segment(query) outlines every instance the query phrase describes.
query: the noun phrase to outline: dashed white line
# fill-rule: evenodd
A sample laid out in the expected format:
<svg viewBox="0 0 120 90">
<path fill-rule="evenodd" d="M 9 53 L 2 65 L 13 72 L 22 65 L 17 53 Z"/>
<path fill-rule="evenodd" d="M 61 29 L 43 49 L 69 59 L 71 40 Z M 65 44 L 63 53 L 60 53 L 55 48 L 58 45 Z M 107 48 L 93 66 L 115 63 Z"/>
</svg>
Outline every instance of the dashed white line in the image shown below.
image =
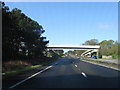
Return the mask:
<svg viewBox="0 0 120 90">
<path fill-rule="evenodd" d="M 49 66 L 46 68 L 36 73 L 25 79 L 21 81 L 10 87 L 8 88 L 13 88 L 17 86 L 26 81 L 32 78 L 37 75 L 50 68 L 54 66 L 52 65 L 50 66 Z"/>
<path fill-rule="evenodd" d="M 3 75 L 5 75 L 5 73 L 0 73 Z"/>
<path fill-rule="evenodd" d="M 85 73 L 82 72 L 81 74 L 85 77 L 87 77 Z"/>
<path fill-rule="evenodd" d="M 77 67 L 77 65 L 74 66 Z"/>
</svg>

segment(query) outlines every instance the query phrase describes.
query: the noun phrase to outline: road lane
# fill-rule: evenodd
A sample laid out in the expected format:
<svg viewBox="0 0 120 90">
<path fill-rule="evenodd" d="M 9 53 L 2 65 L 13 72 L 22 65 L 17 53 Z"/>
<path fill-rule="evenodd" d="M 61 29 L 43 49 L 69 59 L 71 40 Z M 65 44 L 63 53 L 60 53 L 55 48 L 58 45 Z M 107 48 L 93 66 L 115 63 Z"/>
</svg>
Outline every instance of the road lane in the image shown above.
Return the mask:
<svg viewBox="0 0 120 90">
<path fill-rule="evenodd" d="M 96 65 L 81 61 L 82 60 L 71 58 L 73 57 L 65 57 L 61 59 L 60 59 L 57 61 L 55 63 L 52 68 L 51 68 L 40 74 L 25 82 L 15 87 L 15 88 L 26 89 L 31 89 L 48 88 L 117 88 L 118 86 L 118 71 L 111 69 L 103 67 Z"/>
</svg>

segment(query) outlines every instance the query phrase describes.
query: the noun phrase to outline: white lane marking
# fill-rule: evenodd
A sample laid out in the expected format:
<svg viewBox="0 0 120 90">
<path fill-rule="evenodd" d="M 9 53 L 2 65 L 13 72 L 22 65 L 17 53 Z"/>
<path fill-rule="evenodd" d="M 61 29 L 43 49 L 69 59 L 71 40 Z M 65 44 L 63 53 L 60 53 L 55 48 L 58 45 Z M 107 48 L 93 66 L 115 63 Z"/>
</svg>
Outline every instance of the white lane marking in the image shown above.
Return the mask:
<svg viewBox="0 0 120 90">
<path fill-rule="evenodd" d="M 46 70 L 54 66 L 52 65 L 50 66 L 49 66 L 43 70 Z"/>
<path fill-rule="evenodd" d="M 74 66 L 77 67 L 77 65 Z"/>
<path fill-rule="evenodd" d="M 49 66 L 46 68 L 36 73 L 25 79 L 21 81 L 10 87 L 8 88 L 13 88 L 17 86 L 26 81 L 32 78 L 37 75 L 50 68 L 54 66 L 52 65 L 50 66 Z"/>
<path fill-rule="evenodd" d="M 87 62 L 91 64 L 102 66 L 108 68 L 120 71 L 118 68 L 116 68 L 108 66 L 101 64 L 91 62 L 87 61 L 83 61 L 82 59 L 83 62 Z"/>
<path fill-rule="evenodd" d="M 85 77 L 87 77 L 85 73 L 82 72 L 81 74 Z"/>
<path fill-rule="evenodd" d="M 5 73 L 2 73 L 2 75 L 5 75 Z"/>
</svg>

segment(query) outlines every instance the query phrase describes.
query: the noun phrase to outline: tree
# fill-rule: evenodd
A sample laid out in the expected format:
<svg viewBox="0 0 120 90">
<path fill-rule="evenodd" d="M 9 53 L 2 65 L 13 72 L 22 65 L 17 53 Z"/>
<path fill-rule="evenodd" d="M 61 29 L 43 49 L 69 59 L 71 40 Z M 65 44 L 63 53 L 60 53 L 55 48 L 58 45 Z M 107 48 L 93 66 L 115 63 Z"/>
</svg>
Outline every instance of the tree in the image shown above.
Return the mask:
<svg viewBox="0 0 120 90">
<path fill-rule="evenodd" d="M 18 25 L 16 21 L 12 16 L 12 13 L 10 12 L 8 7 L 4 5 L 6 4 L 3 2 L 2 3 L 2 30 L 3 28 L 2 33 L 2 42 L 3 50 L 2 48 L 3 54 L 3 59 L 6 60 L 8 58 L 9 59 L 13 58 L 11 59 L 15 59 L 18 55 L 20 40 L 20 34 L 21 32 Z"/>
<path fill-rule="evenodd" d="M 81 56 L 82 53 L 86 51 L 87 50 L 74 50 L 75 54 L 78 54 L 76 55 Z"/>
<path fill-rule="evenodd" d="M 90 39 L 92 40 L 88 40 L 82 45 L 98 45 L 98 40 L 96 39 Z"/>
<path fill-rule="evenodd" d="M 73 55 L 75 55 L 75 52 L 70 50 L 66 53 Z"/>
<path fill-rule="evenodd" d="M 20 9 L 15 8 L 11 11 L 9 11 L 9 8 L 4 4 L 6 3 L 2 2 L 2 26 L 3 30 L 2 34 L 3 38 L 2 37 L 3 55 L 3 59 L 6 60 L 15 59 L 13 60 L 19 59 L 21 55 L 24 56 L 28 55 L 26 56 L 32 58 L 37 58 L 42 57 L 44 56 L 43 52 L 45 51 L 46 47 L 46 45 L 50 42 L 45 40 L 47 38 L 42 36 L 42 35 L 45 31 L 42 26 L 37 23 L 37 22 L 33 20 L 29 17 L 24 14 Z"/>
<path fill-rule="evenodd" d="M 113 58 L 117 58 L 118 56 L 118 47 L 119 43 L 114 41 L 115 40 L 104 40 L 99 43 L 98 44 L 98 40 L 96 39 L 90 39 L 92 40 L 88 40 L 82 45 L 100 45 L 101 47 L 99 50 L 99 57 L 103 57 L 101 56 L 104 55 L 109 56 L 109 55 L 113 57 Z"/>
<path fill-rule="evenodd" d="M 99 45 L 101 46 L 100 53 L 103 55 L 109 56 L 109 55 L 113 57 L 113 58 L 117 58 L 118 56 L 118 44 L 119 44 L 116 40 L 116 42 L 112 40 L 104 40 L 100 42 Z"/>
<path fill-rule="evenodd" d="M 64 52 L 63 50 L 54 50 L 58 55 L 62 56 Z"/>
<path fill-rule="evenodd" d="M 106 41 L 108 40 L 104 40 L 99 43 L 99 44 L 101 47 L 100 51 L 102 55 L 109 55 L 108 49 L 110 48 L 114 41 L 112 40 L 110 40 Z"/>
</svg>

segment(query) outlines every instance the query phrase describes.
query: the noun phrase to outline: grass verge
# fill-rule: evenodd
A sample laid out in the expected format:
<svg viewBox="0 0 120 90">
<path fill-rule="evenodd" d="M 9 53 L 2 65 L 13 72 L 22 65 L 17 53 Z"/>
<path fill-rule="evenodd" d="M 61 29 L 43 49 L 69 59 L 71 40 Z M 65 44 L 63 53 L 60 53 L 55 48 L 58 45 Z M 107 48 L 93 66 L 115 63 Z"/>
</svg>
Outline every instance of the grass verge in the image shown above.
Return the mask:
<svg viewBox="0 0 120 90">
<path fill-rule="evenodd" d="M 117 59 L 112 59 L 106 58 L 102 58 L 102 60 L 119 60 Z"/>
<path fill-rule="evenodd" d="M 9 76 L 15 76 L 15 75 L 25 71 L 31 70 L 37 68 L 41 67 L 43 65 L 34 65 L 32 66 L 27 66 L 20 69 L 16 69 L 9 71 L 5 72 L 5 77 L 3 75 L 4 78 Z"/>
<path fill-rule="evenodd" d="M 12 66 L 9 66 L 13 68 L 4 72 L 2 72 L 6 74 L 2 76 L 3 79 L 10 78 L 8 77 L 13 77 L 24 72 L 36 69 L 46 65 L 53 62 L 57 60 L 57 58 L 51 60 L 44 62 L 43 62 L 37 65 L 23 65 L 23 61 L 21 65 L 20 63 L 22 62 L 20 61 L 17 62 L 21 62 L 18 64 L 14 66 L 15 62 L 14 61 L 14 65 L 12 61 L 12 64 L 11 62 L 8 64 L 7 62 L 7 65 L 10 65 Z"/>
</svg>

